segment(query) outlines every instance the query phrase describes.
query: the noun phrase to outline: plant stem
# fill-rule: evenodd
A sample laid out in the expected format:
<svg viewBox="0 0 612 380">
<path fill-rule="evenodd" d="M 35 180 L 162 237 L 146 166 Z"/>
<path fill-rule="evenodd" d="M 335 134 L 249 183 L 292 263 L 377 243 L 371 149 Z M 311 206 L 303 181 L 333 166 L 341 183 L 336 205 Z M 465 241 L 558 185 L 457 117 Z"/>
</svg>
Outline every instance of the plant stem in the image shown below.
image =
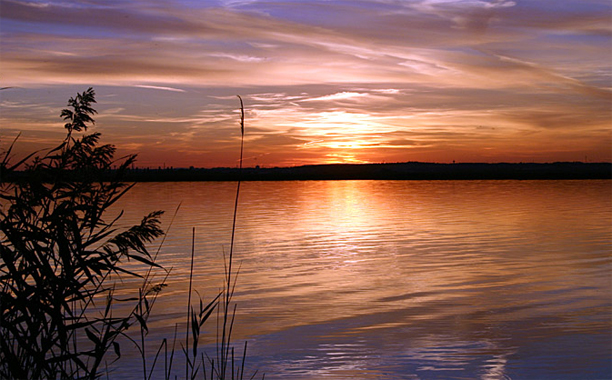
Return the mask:
<svg viewBox="0 0 612 380">
<path fill-rule="evenodd" d="M 240 99 L 241 119 L 240 123 L 241 129 L 241 144 L 240 148 L 239 169 L 239 174 L 236 193 L 234 209 L 232 230 L 231 237 L 229 259 L 228 267 L 227 286 L 229 292 L 230 286 L 233 252 L 235 233 L 236 227 L 237 213 L 239 197 L 241 181 L 241 176 L 243 160 L 244 133 L 244 108 L 242 98 L 238 95 L 236 96 Z"/>
<path fill-rule="evenodd" d="M 191 264 L 190 269 L 189 287 L 188 294 L 187 314 L 186 321 L 186 355 L 189 356 L 189 331 L 190 323 L 191 301 L 192 288 L 193 272 L 194 261 L 195 251 L 195 227 L 193 227 L 192 234 Z M 185 367 L 185 379 L 189 379 L 189 367 L 188 365 L 189 361 L 187 356 Z"/>
</svg>

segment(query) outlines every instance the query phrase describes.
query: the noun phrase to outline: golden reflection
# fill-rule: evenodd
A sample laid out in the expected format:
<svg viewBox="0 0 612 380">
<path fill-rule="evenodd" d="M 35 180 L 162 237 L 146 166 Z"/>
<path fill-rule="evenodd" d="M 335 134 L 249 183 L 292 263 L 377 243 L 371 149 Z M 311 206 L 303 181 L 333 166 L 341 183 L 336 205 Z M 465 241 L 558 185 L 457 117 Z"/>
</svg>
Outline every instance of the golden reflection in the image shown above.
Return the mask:
<svg viewBox="0 0 612 380">
<path fill-rule="evenodd" d="M 320 348 L 321 338 L 332 339 L 335 348 L 358 337 L 373 346 L 366 346 L 375 353 L 389 354 L 385 347 L 395 347 L 402 361 L 415 364 L 411 370 L 424 372 L 450 368 L 466 371 L 478 366 L 478 376 L 484 380 L 506 376 L 522 346 L 532 349 L 549 338 L 570 344 L 566 350 L 562 343 L 552 348 L 560 356 L 574 354 L 572 336 L 599 336 L 610 331 L 609 268 L 609 217 L 612 207 L 607 181 L 290 181 L 281 183 L 247 182 L 241 189 L 236 257 L 242 264 L 237 289 L 238 321 L 235 332 L 237 340 L 249 336 L 274 337 L 274 344 L 303 352 L 312 346 Z M 139 184 L 125 200 L 134 207 L 173 209 L 163 202 L 182 200 L 187 214 L 180 216 L 174 228 L 176 246 L 165 246 L 165 257 L 179 275 L 161 295 L 159 305 L 171 313 L 183 304 L 180 295 L 185 289 L 184 247 L 189 247 L 189 228 L 194 225 L 204 234 L 196 244 L 198 262 L 195 286 L 203 294 L 214 294 L 223 278 L 222 253 L 231 225 L 232 195 L 233 183 L 194 183 L 169 185 Z M 336 363 L 316 354 L 312 370 L 348 368 L 356 357 L 350 355 Z M 371 369 L 371 359 L 358 359 L 355 363 Z M 590 351 L 591 356 L 605 351 L 605 346 Z M 173 186 L 166 193 L 162 186 Z M 451 364 L 450 358 L 462 359 Z"/>
<path fill-rule="evenodd" d="M 276 320 L 277 327 L 316 324 L 332 319 L 369 314 L 374 308 L 378 314 L 406 310 L 399 319 L 379 320 L 374 324 L 358 327 L 371 331 L 384 330 L 389 326 L 420 324 L 426 321 L 443 320 L 480 311 L 489 311 L 496 318 L 484 323 L 500 323 L 528 318 L 534 313 L 554 313 L 558 305 L 547 302 L 538 303 L 526 296 L 545 297 L 556 289 L 565 289 L 555 294 L 555 298 L 582 307 L 596 306 L 601 299 L 596 286 L 592 289 L 579 284 L 586 279 L 571 268 L 580 257 L 572 247 L 572 238 L 559 246 L 559 231 L 580 231 L 575 219 L 563 217 L 565 210 L 550 208 L 552 196 L 572 198 L 571 187 L 548 191 L 546 183 L 497 182 L 488 184 L 487 191 L 478 190 L 477 183 L 450 182 L 374 181 L 329 181 L 321 182 L 286 184 L 285 195 L 294 199 L 274 198 L 275 205 L 291 212 L 246 208 L 242 211 L 257 221 L 263 219 L 274 224 L 247 222 L 246 228 L 256 230 L 249 237 L 259 241 L 263 266 L 253 270 L 258 274 L 265 273 L 267 285 L 275 290 L 259 294 L 272 305 L 278 302 L 303 310 L 297 319 Z M 452 325 L 456 331 L 471 331 L 475 325 Z M 253 184 L 251 198 L 256 199 L 265 193 L 263 183 L 260 194 Z M 272 235 L 283 242 L 274 244 L 260 237 Z M 581 299 L 573 298 L 573 289 L 580 289 Z M 285 265 L 265 266 L 280 259 Z M 258 283 L 258 278 L 244 278 Z M 310 292 L 312 299 L 303 299 Z M 593 195 L 587 197 L 593 205 Z"/>
</svg>

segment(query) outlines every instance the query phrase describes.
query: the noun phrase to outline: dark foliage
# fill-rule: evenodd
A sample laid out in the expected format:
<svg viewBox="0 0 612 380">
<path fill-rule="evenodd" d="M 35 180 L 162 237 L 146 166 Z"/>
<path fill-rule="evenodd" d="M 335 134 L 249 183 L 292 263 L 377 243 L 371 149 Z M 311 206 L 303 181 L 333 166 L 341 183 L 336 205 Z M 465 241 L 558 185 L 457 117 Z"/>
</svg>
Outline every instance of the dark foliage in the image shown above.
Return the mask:
<svg viewBox="0 0 612 380">
<path fill-rule="evenodd" d="M 91 107 L 91 103 L 96 103 L 94 90 L 91 87 L 81 94 L 77 94 L 75 98 L 70 98 L 67 105 L 73 109 L 63 109 L 60 115 L 66 122 L 65 127 L 68 131 L 69 135 L 73 131 L 81 132 L 87 130 L 87 123 L 95 124 L 91 115 L 97 114 L 97 111 Z"/>
<path fill-rule="evenodd" d="M 71 108 L 61 111 L 69 134 L 60 145 L 41 156 L 31 155 L 16 163 L 11 163 L 11 145 L 0 164 L 0 182 L 22 165 L 26 167 L 16 181 L 0 183 L 0 378 L 36 379 L 79 378 L 97 378 L 108 356 L 117 359 L 121 353 L 118 338 L 134 323 L 144 323 L 149 311 L 147 297 L 154 297 L 162 286 L 155 286 L 148 281 L 149 269 L 156 266 L 145 245 L 162 234 L 159 223 L 160 211 L 153 212 L 143 218 L 141 223 L 128 229 L 119 230 L 116 223 L 121 215 L 107 219 L 108 209 L 132 187 L 121 182 L 121 176 L 136 157 L 130 156 L 115 161 L 113 145 L 99 145 L 99 132 L 74 139 L 72 132 L 85 131 L 94 121 L 91 116 L 97 112 L 90 105 L 95 102 L 95 92 L 91 88 L 68 101 Z M 127 315 L 117 316 L 112 313 L 115 302 L 111 278 L 143 277 L 143 286 L 138 297 L 132 298 L 133 308 Z M 137 261 L 142 272 L 124 264 L 131 260 Z M 108 174 L 112 166 L 118 167 L 109 181 Z"/>
<path fill-rule="evenodd" d="M 165 379 L 177 378 L 172 370 L 176 343 L 176 326 L 171 348 L 165 337 L 156 350 L 152 363 L 147 363 L 147 322 L 158 294 L 165 286 L 169 272 L 159 266 L 147 250 L 147 244 L 163 233 L 160 226 L 161 211 L 153 212 L 143 218 L 140 224 L 120 230 L 117 223 L 122 213 L 108 220 L 109 208 L 132 187 L 122 181 L 135 156 L 114 160 L 115 148 L 110 145 L 99 145 L 100 133 L 74 138 L 72 133 L 84 131 L 93 123 L 95 92 L 90 88 L 67 102 L 70 108 L 62 111 L 68 135 L 60 145 L 41 156 L 33 153 L 15 163 L 11 163 L 12 145 L 5 151 L 0 166 L 0 379 L 96 379 L 107 370 L 107 363 L 121 358 L 120 337 L 124 337 L 141 355 L 143 380 L 151 379 L 159 361 L 164 363 L 163 375 Z M 180 344 L 185 360 L 185 379 L 194 379 L 202 375 L 207 379 L 243 379 L 245 374 L 246 342 L 240 359 L 236 359 L 231 339 L 236 309 L 232 302 L 237 276 L 232 270 L 234 237 L 240 184 L 238 180 L 229 258 L 226 262 L 223 290 L 207 304 L 199 298 L 199 307 L 194 308 L 191 303 L 193 268 L 196 247 L 192 244 L 185 342 Z M 212 358 L 199 351 L 201 328 L 217 309 L 217 335 L 216 354 Z M 142 280 L 136 295 L 119 299 L 114 296 L 116 279 Z M 119 302 L 131 302 L 126 315 L 117 316 L 115 305 Z M 241 164 L 244 136 L 244 109 L 240 98 L 241 110 Z M 153 268 L 161 270 L 163 279 L 153 284 Z M 128 329 L 135 325 L 134 334 L 128 334 Z"/>
</svg>

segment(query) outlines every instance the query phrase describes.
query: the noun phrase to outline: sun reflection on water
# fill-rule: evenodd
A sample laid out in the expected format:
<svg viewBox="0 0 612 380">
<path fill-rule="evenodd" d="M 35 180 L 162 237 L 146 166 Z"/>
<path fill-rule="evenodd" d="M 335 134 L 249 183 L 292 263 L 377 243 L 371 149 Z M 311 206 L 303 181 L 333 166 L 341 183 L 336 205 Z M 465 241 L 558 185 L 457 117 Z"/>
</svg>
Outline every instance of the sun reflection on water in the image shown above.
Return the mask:
<svg viewBox="0 0 612 380">
<path fill-rule="evenodd" d="M 239 305 L 236 338 L 249 338 L 252 360 L 265 370 L 267 379 L 420 379 L 477 378 L 482 380 L 524 378 L 526 374 L 549 378 L 604 377 L 612 372 L 608 359 L 612 356 L 611 320 L 612 312 L 609 245 L 612 241 L 612 202 L 607 181 L 444 181 L 438 182 L 388 181 L 299 181 L 278 183 L 243 183 L 235 252 L 241 265 L 236 298 Z M 159 305 L 170 317 L 156 321 L 159 326 L 174 320 L 173 310 L 182 308 L 187 270 L 182 266 L 193 225 L 199 233 L 197 240 L 196 288 L 204 295 L 214 294 L 222 279 L 222 250 L 227 248 L 233 203 L 231 183 L 185 183 L 181 184 L 139 184 L 127 199 L 131 215 L 158 208 L 173 209 L 169 201 L 182 200 L 186 213 L 180 213 L 164 248 L 163 261 L 176 268 L 167 291 L 162 292 Z"/>
</svg>

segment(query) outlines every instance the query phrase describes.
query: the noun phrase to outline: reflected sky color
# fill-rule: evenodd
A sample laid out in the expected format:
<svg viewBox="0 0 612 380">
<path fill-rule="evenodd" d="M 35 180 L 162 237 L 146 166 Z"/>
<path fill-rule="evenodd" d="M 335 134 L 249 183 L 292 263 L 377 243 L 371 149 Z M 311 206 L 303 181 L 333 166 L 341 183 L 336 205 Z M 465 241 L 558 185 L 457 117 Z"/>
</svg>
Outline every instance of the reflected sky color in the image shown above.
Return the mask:
<svg viewBox="0 0 612 380">
<path fill-rule="evenodd" d="M 610 181 L 314 181 L 250 182 L 242 184 L 234 256 L 241 265 L 236 294 L 238 309 L 235 337 L 248 339 L 250 368 L 266 371 L 266 379 L 316 380 L 321 379 L 480 379 L 606 379 L 612 376 L 612 297 L 610 242 L 612 237 Z M 205 299 L 215 293 L 223 280 L 222 252 L 227 251 L 231 233 L 234 183 L 186 182 L 178 183 L 139 183 L 116 207 L 126 211 L 123 223 L 137 222 L 146 211 L 158 208 L 172 211 L 182 202 L 160 256 L 161 264 L 174 270 L 154 309 L 154 326 L 162 331 L 150 334 L 158 339 L 172 335 L 175 323 L 183 323 L 189 272 L 189 252 L 192 225 L 196 227 L 196 257 L 194 287 Z M 172 212 L 164 216 L 164 226 L 168 226 Z M 130 366 L 118 364 L 138 378 Z"/>
<path fill-rule="evenodd" d="M 612 161 L 611 107 L 612 5 L 608 0 L 473 0 L 222 1 L 94 0 L 70 1 L 2 0 L 0 16 L 0 86 L 12 88 L 0 90 L 0 137 L 4 146 L 21 131 L 20 152 L 51 146 L 64 136 L 59 114 L 68 98 L 92 85 L 97 90 L 97 130 L 124 153 L 140 153 L 140 166 L 236 166 L 239 142 L 237 93 L 245 99 L 247 126 L 245 165 L 278 166 L 339 162 L 457 161 L 484 162 Z"/>
</svg>

